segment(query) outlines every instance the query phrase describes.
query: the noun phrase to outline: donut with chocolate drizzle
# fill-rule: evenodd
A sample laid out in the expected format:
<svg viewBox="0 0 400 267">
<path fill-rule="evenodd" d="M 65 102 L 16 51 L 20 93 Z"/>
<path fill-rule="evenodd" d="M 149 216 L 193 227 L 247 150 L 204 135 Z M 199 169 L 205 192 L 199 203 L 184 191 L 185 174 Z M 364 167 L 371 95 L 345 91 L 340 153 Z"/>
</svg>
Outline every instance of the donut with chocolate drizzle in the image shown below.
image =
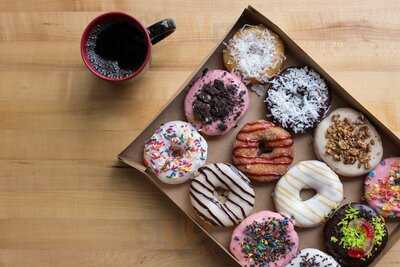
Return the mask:
<svg viewBox="0 0 400 267">
<path fill-rule="evenodd" d="M 199 174 L 192 180 L 190 188 L 190 199 L 193 207 L 197 215 L 209 224 L 220 227 L 228 227 L 239 223 L 248 216 L 254 207 L 255 199 L 255 191 L 249 179 L 231 164 L 219 163 L 212 163 L 204 166 L 198 170 Z"/>
</svg>

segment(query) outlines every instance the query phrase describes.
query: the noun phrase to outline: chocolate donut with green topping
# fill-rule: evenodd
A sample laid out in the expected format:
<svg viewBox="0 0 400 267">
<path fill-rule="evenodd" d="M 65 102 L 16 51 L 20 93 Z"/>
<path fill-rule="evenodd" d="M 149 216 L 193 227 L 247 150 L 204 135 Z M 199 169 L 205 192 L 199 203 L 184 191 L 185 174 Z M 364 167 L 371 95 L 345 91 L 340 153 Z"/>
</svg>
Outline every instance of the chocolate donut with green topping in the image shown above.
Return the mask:
<svg viewBox="0 0 400 267">
<path fill-rule="evenodd" d="M 388 231 L 384 219 L 379 215 L 370 207 L 364 204 L 358 203 L 350 203 L 343 206 L 332 215 L 325 225 L 324 230 L 324 236 L 328 253 L 332 255 L 343 267 L 360 267 L 367 266 L 372 263 L 374 259 L 378 256 L 386 245 L 388 238 Z"/>
</svg>

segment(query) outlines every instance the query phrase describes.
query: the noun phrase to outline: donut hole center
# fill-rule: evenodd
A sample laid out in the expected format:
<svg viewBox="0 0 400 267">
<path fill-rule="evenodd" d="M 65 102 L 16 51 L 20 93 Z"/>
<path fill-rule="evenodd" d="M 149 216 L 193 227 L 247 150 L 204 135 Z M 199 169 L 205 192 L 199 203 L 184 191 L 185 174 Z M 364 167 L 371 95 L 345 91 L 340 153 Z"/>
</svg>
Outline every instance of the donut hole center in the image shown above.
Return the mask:
<svg viewBox="0 0 400 267">
<path fill-rule="evenodd" d="M 273 149 L 269 146 L 268 147 L 267 141 L 263 140 L 258 143 L 258 153 L 259 155 L 264 154 L 272 153 Z"/>
<path fill-rule="evenodd" d="M 307 87 L 303 86 L 299 86 L 296 91 L 297 94 L 302 98 L 306 95 L 307 89 Z"/>
<path fill-rule="evenodd" d="M 313 189 L 309 188 L 305 188 L 300 191 L 300 197 L 302 201 L 305 201 L 313 197 L 317 194 L 317 191 Z"/>
<path fill-rule="evenodd" d="M 182 157 L 184 153 L 183 148 L 179 146 L 174 145 L 170 147 L 171 151 L 171 154 L 173 157 L 180 158 Z"/>
<path fill-rule="evenodd" d="M 229 193 L 230 192 L 226 189 L 222 187 L 216 187 L 215 191 L 214 192 L 214 196 L 220 203 L 225 204 L 225 203 L 227 200 Z"/>
</svg>

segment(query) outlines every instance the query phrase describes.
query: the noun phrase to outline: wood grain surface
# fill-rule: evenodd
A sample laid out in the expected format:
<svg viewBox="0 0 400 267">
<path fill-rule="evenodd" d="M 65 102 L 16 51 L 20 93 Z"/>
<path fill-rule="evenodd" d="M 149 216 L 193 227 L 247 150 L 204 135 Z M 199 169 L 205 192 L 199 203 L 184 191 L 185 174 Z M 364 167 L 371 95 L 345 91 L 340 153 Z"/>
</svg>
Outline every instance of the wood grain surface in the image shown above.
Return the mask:
<svg viewBox="0 0 400 267">
<path fill-rule="evenodd" d="M 116 161 L 116 156 L 146 125 L 176 91 L 190 73 L 210 51 L 247 5 L 251 4 L 283 29 L 341 84 L 400 136 L 400 15 L 400 2 L 396 0 L 377 1 L 363 0 L 348 1 L 282 0 L 240 1 L 224 0 L 218 1 L 112 0 L 0 0 L 0 266 L 64 267 L 95 266 L 227 266 L 225 256 L 211 243 L 147 181 L 130 169 Z M 93 77 L 83 66 L 79 50 L 80 35 L 89 21 L 101 12 L 119 10 L 134 15 L 148 25 L 165 17 L 175 18 L 178 30 L 171 37 L 154 47 L 152 65 L 148 72 L 138 80 L 118 85 L 103 82 Z M 400 242 L 383 259 L 377 266 L 400 267 Z"/>
</svg>

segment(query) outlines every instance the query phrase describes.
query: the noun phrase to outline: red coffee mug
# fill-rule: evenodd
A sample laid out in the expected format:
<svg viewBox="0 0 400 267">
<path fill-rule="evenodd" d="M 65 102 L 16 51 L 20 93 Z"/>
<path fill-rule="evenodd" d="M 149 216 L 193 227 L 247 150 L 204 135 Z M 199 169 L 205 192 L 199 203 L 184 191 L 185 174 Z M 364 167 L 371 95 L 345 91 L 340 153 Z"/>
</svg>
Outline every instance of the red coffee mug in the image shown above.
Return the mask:
<svg viewBox="0 0 400 267">
<path fill-rule="evenodd" d="M 120 12 L 110 12 L 101 15 L 92 20 L 89 24 L 85 29 L 82 36 L 80 46 L 81 50 L 81 54 L 83 61 L 86 66 L 93 74 L 102 79 L 109 81 L 122 81 L 130 79 L 139 75 L 149 64 L 151 60 L 151 50 L 152 46 L 160 41 L 174 32 L 176 28 L 175 23 L 172 19 L 165 19 L 158 22 L 152 25 L 148 28 L 144 27 L 142 23 L 133 17 L 127 14 Z M 88 41 L 89 36 L 92 31 L 97 25 L 105 23 L 108 21 L 112 21 L 117 19 L 120 20 L 124 20 L 129 22 L 140 30 L 144 33 L 145 42 L 147 45 L 147 52 L 144 58 L 144 60 L 140 67 L 136 69 L 130 74 L 121 78 L 111 78 L 104 75 L 95 69 L 93 65 L 90 61 L 88 57 L 87 49 L 86 45 Z"/>
</svg>

